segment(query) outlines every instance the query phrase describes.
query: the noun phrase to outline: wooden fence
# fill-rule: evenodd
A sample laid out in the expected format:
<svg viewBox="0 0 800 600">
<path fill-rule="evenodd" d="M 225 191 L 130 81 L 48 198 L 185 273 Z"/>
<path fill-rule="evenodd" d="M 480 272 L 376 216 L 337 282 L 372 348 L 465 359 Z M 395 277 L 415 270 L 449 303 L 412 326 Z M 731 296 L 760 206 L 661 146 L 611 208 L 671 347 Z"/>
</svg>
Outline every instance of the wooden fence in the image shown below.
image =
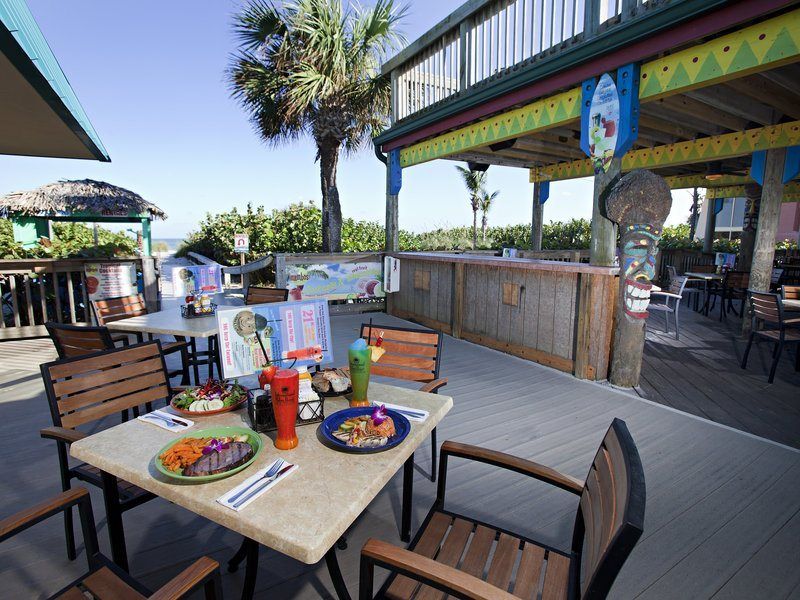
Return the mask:
<svg viewBox="0 0 800 600">
<path fill-rule="evenodd" d="M 91 321 L 88 293 L 84 281 L 84 267 L 86 263 L 135 263 L 140 280 L 143 284 L 144 294 L 148 307 L 158 308 L 158 276 L 153 257 L 124 259 L 52 259 L 0 260 L 0 297 L 2 301 L 2 318 L 0 322 L 0 340 L 42 337 L 47 335 L 44 323 L 48 321 L 67 323 L 87 323 Z"/>
<path fill-rule="evenodd" d="M 612 336 L 613 317 L 618 284 L 615 268 L 589 266 L 581 263 L 435 253 L 399 253 L 394 255 L 400 259 L 400 291 L 387 296 L 387 312 L 464 339 L 560 369 L 586 379 L 603 379 L 607 377 Z"/>
</svg>

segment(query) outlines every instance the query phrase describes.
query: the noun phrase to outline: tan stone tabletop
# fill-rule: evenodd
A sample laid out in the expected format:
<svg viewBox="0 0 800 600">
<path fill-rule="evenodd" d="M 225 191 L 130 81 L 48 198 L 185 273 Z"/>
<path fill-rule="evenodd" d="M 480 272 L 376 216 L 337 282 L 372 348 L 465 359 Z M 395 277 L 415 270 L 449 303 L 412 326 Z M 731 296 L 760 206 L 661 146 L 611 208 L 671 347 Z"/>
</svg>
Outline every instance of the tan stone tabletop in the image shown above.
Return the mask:
<svg viewBox="0 0 800 600">
<path fill-rule="evenodd" d="M 453 406 L 452 398 L 375 383 L 371 383 L 369 389 L 371 401 L 390 403 L 427 410 L 431 414 L 425 422 L 411 422 L 411 432 L 399 446 L 387 451 L 369 454 L 348 454 L 325 447 L 317 438 L 317 424 L 298 427 L 299 446 L 291 451 L 278 451 L 264 433 L 265 446 L 255 463 L 243 471 L 224 479 L 204 484 L 180 484 L 156 471 L 153 460 L 156 453 L 170 441 L 206 427 L 219 426 L 249 426 L 245 410 L 207 417 L 197 417 L 192 428 L 179 433 L 174 433 L 135 419 L 95 434 L 72 444 L 70 453 L 75 457 L 291 557 L 310 565 L 318 562 L 362 512 Z M 279 456 L 301 467 L 238 513 L 223 506 L 215 500 Z M 348 406 L 344 398 L 325 399 L 325 416 Z"/>
<path fill-rule="evenodd" d="M 217 320 L 215 315 L 195 318 L 182 318 L 179 305 L 156 312 L 140 316 L 132 317 L 108 323 L 108 329 L 121 332 L 148 333 L 164 335 L 171 335 L 200 338 L 206 338 L 218 334 Z"/>
</svg>

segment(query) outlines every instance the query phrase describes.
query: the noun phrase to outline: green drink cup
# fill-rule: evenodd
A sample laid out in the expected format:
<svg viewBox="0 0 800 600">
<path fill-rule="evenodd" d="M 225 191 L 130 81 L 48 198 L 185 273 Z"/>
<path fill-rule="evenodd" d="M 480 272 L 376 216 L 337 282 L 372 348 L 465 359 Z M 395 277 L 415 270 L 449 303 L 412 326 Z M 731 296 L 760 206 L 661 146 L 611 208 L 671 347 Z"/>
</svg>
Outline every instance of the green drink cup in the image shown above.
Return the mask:
<svg viewBox="0 0 800 600">
<path fill-rule="evenodd" d="M 348 355 L 350 372 L 350 376 L 353 392 L 349 403 L 351 407 L 369 406 L 368 391 L 370 373 L 371 353 L 366 341 L 360 338 L 348 347 Z"/>
</svg>

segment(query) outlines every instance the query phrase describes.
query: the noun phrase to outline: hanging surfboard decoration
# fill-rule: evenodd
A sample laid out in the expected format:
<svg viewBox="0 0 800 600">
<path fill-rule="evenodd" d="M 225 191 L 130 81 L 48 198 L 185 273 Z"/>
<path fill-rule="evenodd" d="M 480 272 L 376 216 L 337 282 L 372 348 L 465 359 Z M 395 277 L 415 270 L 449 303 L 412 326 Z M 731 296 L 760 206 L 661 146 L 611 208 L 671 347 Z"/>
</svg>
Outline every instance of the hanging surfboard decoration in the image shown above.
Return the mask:
<svg viewBox="0 0 800 600">
<path fill-rule="evenodd" d="M 608 170 L 615 152 L 619 131 L 620 109 L 619 95 L 614 80 L 606 73 L 601 76 L 594 90 L 589 110 L 588 135 L 590 156 L 596 174 Z"/>
</svg>

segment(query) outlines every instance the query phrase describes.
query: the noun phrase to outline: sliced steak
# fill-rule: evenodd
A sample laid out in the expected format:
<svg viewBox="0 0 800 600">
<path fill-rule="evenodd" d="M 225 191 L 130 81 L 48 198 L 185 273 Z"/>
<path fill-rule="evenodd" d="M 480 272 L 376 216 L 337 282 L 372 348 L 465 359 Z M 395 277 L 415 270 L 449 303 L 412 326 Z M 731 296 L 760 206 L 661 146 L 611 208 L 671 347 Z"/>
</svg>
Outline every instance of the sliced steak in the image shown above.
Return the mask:
<svg viewBox="0 0 800 600">
<path fill-rule="evenodd" d="M 254 454 L 253 448 L 250 444 L 243 442 L 232 442 L 227 449 L 205 455 L 201 457 L 183 470 L 183 475 L 191 477 L 196 476 L 205 476 L 225 472 L 243 464 L 249 460 Z"/>
</svg>

